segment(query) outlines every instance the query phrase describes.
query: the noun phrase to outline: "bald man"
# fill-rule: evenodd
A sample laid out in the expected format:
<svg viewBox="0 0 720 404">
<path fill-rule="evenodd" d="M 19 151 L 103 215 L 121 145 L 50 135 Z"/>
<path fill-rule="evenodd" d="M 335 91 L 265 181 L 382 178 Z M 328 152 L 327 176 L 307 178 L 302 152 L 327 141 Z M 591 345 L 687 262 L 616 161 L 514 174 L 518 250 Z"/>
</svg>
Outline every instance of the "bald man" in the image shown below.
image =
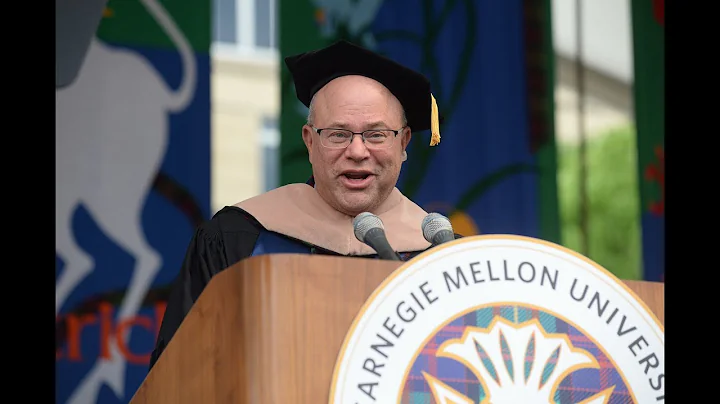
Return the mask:
<svg viewBox="0 0 720 404">
<path fill-rule="evenodd" d="M 371 212 L 382 220 L 390 244 L 404 261 L 432 247 L 422 234 L 421 223 L 427 213 L 401 193 L 396 186 L 413 131 L 431 130 L 431 147 L 439 143 L 439 118 L 428 80 L 422 75 L 378 54 L 341 40 L 328 47 L 288 57 L 285 62 L 293 77 L 298 98 L 309 108 L 308 120 L 301 131 L 312 168 L 312 176 L 307 183 L 287 185 L 222 209 L 210 220 L 199 226 L 187 250 L 184 261 L 171 292 L 151 362 L 152 367 L 192 306 L 213 276 L 245 258 L 262 254 L 287 253 L 324 254 L 370 258 L 377 258 L 375 251 L 355 238 L 352 221 L 361 212 Z"/>
</svg>

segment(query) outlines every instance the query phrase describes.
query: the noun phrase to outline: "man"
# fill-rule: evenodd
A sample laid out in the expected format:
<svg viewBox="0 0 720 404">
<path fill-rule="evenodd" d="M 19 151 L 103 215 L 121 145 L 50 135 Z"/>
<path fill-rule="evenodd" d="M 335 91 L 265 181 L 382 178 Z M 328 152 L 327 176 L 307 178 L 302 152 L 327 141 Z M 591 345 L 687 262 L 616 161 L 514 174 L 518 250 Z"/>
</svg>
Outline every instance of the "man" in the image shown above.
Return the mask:
<svg viewBox="0 0 720 404">
<path fill-rule="evenodd" d="M 439 142 L 438 113 L 428 80 L 420 74 L 365 49 L 340 41 L 326 48 L 286 58 L 285 62 L 293 76 L 298 97 L 309 109 L 307 124 L 302 127 L 302 137 L 308 151 L 313 175 L 308 183 L 287 185 L 223 209 L 198 228 L 188 248 L 182 268 L 173 286 L 150 365 L 152 367 L 200 294 L 214 275 L 247 257 L 272 253 L 303 253 L 374 257 L 373 250 L 355 238 L 352 223 L 354 217 L 363 212 L 372 212 L 381 218 L 390 244 L 405 260 L 431 247 L 421 233 L 421 223 L 427 213 L 403 195 L 396 187 L 402 163 L 407 159 L 406 149 L 414 131 L 432 129 L 431 146 Z"/>
</svg>

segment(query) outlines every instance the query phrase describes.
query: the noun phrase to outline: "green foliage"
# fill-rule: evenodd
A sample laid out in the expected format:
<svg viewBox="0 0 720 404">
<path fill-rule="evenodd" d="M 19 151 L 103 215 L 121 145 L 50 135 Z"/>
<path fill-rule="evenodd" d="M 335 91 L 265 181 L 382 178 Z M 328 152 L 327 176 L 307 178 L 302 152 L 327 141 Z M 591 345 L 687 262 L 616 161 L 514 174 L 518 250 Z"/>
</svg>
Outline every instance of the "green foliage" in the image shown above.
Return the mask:
<svg viewBox="0 0 720 404">
<path fill-rule="evenodd" d="M 641 237 L 636 142 L 634 127 L 622 127 L 595 136 L 588 141 L 587 148 L 588 167 L 587 171 L 588 181 L 587 185 L 589 202 L 589 252 L 585 255 L 622 279 L 641 279 Z M 579 210 L 580 193 L 579 182 L 579 150 L 577 144 L 560 144 L 558 148 L 558 178 L 560 214 L 563 245 L 575 251 L 581 252 Z"/>
</svg>

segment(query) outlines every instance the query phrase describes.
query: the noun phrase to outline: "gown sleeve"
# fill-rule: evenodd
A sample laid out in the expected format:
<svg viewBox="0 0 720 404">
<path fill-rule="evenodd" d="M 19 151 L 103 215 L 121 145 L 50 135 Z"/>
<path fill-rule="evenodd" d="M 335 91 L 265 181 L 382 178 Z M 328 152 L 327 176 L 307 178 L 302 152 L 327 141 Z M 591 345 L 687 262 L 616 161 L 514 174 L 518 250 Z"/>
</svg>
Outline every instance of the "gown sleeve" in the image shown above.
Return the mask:
<svg viewBox="0 0 720 404">
<path fill-rule="evenodd" d="M 149 368 L 152 369 L 167 345 L 194 304 L 213 276 L 242 259 L 250 256 L 258 236 L 259 230 L 254 221 L 248 219 L 238 210 L 230 210 L 226 209 L 218 213 L 212 220 L 198 227 L 186 250 L 184 259 L 178 275 L 172 284 L 165 311 L 154 349 L 151 355 Z"/>
</svg>

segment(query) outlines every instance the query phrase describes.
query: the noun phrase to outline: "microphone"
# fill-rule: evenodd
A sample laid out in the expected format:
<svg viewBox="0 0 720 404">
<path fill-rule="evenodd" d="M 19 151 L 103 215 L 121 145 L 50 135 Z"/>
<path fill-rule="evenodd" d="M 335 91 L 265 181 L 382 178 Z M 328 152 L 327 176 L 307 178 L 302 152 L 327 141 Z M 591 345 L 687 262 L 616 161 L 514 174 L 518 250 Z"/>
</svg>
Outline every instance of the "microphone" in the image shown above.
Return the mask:
<svg viewBox="0 0 720 404">
<path fill-rule="evenodd" d="M 454 232 L 450 220 L 446 217 L 438 213 L 429 213 L 423 220 L 421 224 L 423 235 L 426 240 L 434 245 L 438 245 L 450 241 L 455 240 Z"/>
<path fill-rule="evenodd" d="M 379 217 L 369 212 L 364 212 L 354 217 L 353 222 L 354 234 L 358 240 L 366 244 L 375 250 L 380 258 L 387 260 L 401 261 L 400 257 L 391 247 L 385 235 L 383 223 Z"/>
</svg>

